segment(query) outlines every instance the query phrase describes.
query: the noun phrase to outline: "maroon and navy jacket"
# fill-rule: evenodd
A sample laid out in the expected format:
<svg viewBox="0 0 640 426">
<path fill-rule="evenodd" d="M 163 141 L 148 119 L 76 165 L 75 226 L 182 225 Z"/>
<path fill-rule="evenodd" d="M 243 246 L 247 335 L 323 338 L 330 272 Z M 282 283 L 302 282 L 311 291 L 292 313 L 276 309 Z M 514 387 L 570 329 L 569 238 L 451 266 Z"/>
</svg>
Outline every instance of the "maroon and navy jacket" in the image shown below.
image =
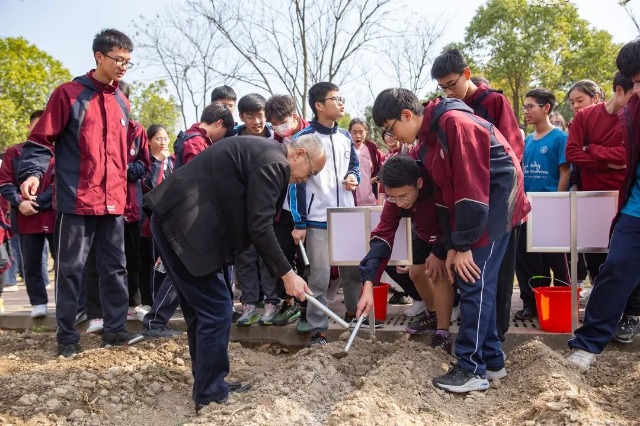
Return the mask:
<svg viewBox="0 0 640 426">
<path fill-rule="evenodd" d="M 433 178 L 436 187 L 435 196 L 441 225 L 443 229 L 442 244 L 446 250 L 451 249 L 461 252 L 486 245 L 504 236 L 515 226 L 521 223 L 531 209 L 524 191 L 522 169 L 515 153 L 502 134 L 489 122 L 473 114 L 473 110 L 462 101 L 448 98 L 427 102 L 424 112 L 423 123 L 418 136 L 423 147 L 424 161 Z"/>
<path fill-rule="evenodd" d="M 127 184 L 127 197 L 124 215 L 125 222 L 130 223 L 141 221 L 141 205 L 142 199 L 141 180 L 149 173 L 150 169 L 149 146 L 145 130 L 142 125 L 130 119 L 128 134 L 128 151 Z"/>
<path fill-rule="evenodd" d="M 209 138 L 205 129 L 198 127 L 200 122 L 194 124 L 186 131 L 179 134 L 175 144 L 174 145 L 175 159 L 176 157 L 175 166 L 176 170 L 193 159 L 198 154 L 213 144 L 213 141 Z"/>
<path fill-rule="evenodd" d="M 35 202 L 39 205 L 36 209 L 40 213 L 30 216 L 26 216 L 19 212 L 18 207 L 23 200 L 18 183 L 18 170 L 22 149 L 25 143 L 21 143 L 8 148 L 5 152 L 0 170 L 0 193 L 9 203 L 11 207 L 11 223 L 13 232 L 21 234 L 37 234 L 42 233 L 49 234 L 53 233 L 55 222 L 55 212 L 52 208 L 53 197 L 54 163 L 54 156 L 50 160 L 50 164 L 42 178 L 37 192 Z"/>
<path fill-rule="evenodd" d="M 434 245 L 438 243 L 441 230 L 438 220 L 437 211 L 434 199 L 434 186 L 431 178 L 421 162 L 417 161 L 419 165 L 423 184 L 416 201 L 410 209 L 403 209 L 394 203 L 388 202 L 384 203 L 380 221 L 378 225 L 371 233 L 370 248 L 367 254 L 359 266 L 362 282 L 369 281 L 377 284 L 391 256 L 396 232 L 403 217 L 412 217 L 412 227 L 417 236 L 428 243 Z M 433 253 L 440 258 L 446 258 L 446 252 Z M 414 159 L 416 155 L 411 155 Z"/>
<path fill-rule="evenodd" d="M 640 156 L 640 98 L 637 96 L 632 96 L 629 101 L 626 107 L 619 111 L 618 115 L 621 124 L 626 152 L 626 159 L 627 173 L 624 183 L 619 191 L 618 204 L 618 211 L 623 207 L 635 184 L 637 179 L 637 169 Z M 619 215 L 619 211 L 614 222 L 614 225 Z"/>
<path fill-rule="evenodd" d="M 55 147 L 56 156 L 55 167 L 55 207 L 58 212 L 81 215 L 122 215 L 126 204 L 128 151 L 127 134 L 129 123 L 129 103 L 118 87 L 117 81 L 107 85 L 93 79 L 93 70 L 88 73 L 56 88 L 48 102 L 44 113 L 30 134 L 24 146 L 18 174 L 20 183 L 30 176 L 41 178 L 47 169 Z"/>
<path fill-rule="evenodd" d="M 145 194 L 157 186 L 169 176 L 174 171 L 175 159 L 175 155 L 172 155 L 164 161 L 160 161 L 153 156 L 150 157 L 152 161 L 151 162 L 150 172 L 145 177 L 142 181 L 142 192 Z M 149 219 L 145 214 L 141 233 L 142 237 L 148 238 L 152 238 Z"/>
<path fill-rule="evenodd" d="M 500 132 L 511 146 L 521 164 L 524 151 L 524 140 L 513 109 L 506 97 L 498 90 L 490 89 L 486 84 L 482 83 L 478 87 L 477 91 L 473 94 L 464 99 L 464 102 L 473 109 L 474 114 L 493 124 Z"/>
</svg>

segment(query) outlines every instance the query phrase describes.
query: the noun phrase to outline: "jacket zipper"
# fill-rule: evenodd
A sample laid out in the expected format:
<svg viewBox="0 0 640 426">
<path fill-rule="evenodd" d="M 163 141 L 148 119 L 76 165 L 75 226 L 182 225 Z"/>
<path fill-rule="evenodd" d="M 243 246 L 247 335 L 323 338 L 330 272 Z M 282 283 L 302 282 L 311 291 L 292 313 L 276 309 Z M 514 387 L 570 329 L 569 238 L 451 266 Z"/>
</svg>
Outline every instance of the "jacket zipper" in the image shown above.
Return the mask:
<svg viewBox="0 0 640 426">
<path fill-rule="evenodd" d="M 335 150 L 334 142 L 332 136 L 333 135 L 330 135 L 330 139 L 332 147 L 332 152 L 334 164 L 334 171 L 336 182 L 336 195 L 337 207 L 340 207 L 339 198 L 339 184 L 337 172 L 337 168 Z"/>
</svg>

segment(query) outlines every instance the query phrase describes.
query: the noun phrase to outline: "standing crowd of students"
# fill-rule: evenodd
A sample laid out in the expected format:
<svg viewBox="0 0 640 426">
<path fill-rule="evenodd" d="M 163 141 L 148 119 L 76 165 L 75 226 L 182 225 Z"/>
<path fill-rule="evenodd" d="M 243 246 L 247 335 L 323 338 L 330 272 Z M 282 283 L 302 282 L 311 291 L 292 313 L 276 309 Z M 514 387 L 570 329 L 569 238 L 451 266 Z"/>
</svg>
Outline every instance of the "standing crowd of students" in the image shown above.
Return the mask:
<svg viewBox="0 0 640 426">
<path fill-rule="evenodd" d="M 309 258 L 308 290 L 326 306 L 342 286 L 348 323 L 369 312 L 373 303 L 372 289 L 386 271 L 399 285 L 392 298 L 395 303 L 413 303 L 404 314 L 413 317 L 406 330 L 414 335 L 434 331 L 430 345 L 451 352 L 453 339 L 448 326 L 460 315 L 460 328 L 455 344 L 456 361 L 447 374 L 434 378 L 433 385 L 455 393 L 488 389 L 491 380 L 508 376 L 501 344 L 509 327 L 514 277 L 518 280 L 523 307 L 514 316 L 525 321 L 537 317 L 532 287 L 570 281 L 566 254 L 527 253 L 525 223 L 530 207 L 525 192 L 620 190 L 620 212 L 615 222 L 609 255 L 589 254 L 580 257 L 580 283 L 589 275 L 594 291 L 582 293 L 587 304 L 585 321 L 569 344 L 574 350 L 568 360 L 586 370 L 611 338 L 630 343 L 640 326 L 640 290 L 637 264 L 640 222 L 640 185 L 637 181 L 639 128 L 640 42 L 628 43 L 619 54 L 610 98 L 591 80 L 577 81 L 566 94 L 575 115 L 568 125 L 557 112 L 554 93 L 539 87 L 527 92 L 523 106 L 524 119 L 535 129 L 526 138 L 506 97 L 483 79 L 476 79 L 459 50 L 448 50 L 435 59 L 430 73 L 444 96 L 422 104 L 414 93 L 402 88 L 386 89 L 376 97 L 372 113 L 389 151 L 384 155 L 368 137 L 370 130 L 363 119 L 353 119 L 346 130 L 336 124 L 345 114 L 345 100 L 336 84 L 321 81 L 310 88 L 308 98 L 313 117 L 308 123 L 298 113 L 294 98 L 277 94 L 268 99 L 254 93 L 239 98 L 229 86 L 216 87 L 198 122 L 178 135 L 171 154 L 166 128 L 156 123 L 146 129 L 131 119 L 127 85 L 121 80 L 132 64 L 133 42 L 118 30 L 102 30 L 92 42 L 96 68 L 55 89 L 45 109 L 31 114 L 28 140 L 7 149 L 0 170 L 0 193 L 7 203 L 0 225 L 0 273 L 9 268 L 10 234 L 12 238 L 35 318 L 47 315 L 48 249 L 55 260 L 58 355 L 68 357 L 80 352 L 78 322 L 89 320 L 88 332 L 101 332 L 103 346 L 132 344 L 144 338 L 168 337 L 179 333 L 166 325 L 187 295 L 158 255 L 154 227 L 143 207 L 143 194 L 163 186 L 163 182 L 221 139 L 248 135 L 292 147 L 307 136 L 322 145 L 327 159 L 323 166 L 307 152 L 309 175 L 290 185 L 270 225 L 292 270 L 301 272 L 299 245 L 304 244 Z M 324 311 L 300 301 L 281 278 L 273 276 L 274 266 L 262 257 L 260 247 L 252 245 L 230 257 L 220 272 L 231 300 L 238 294 L 243 310 L 229 318 L 239 326 L 296 324 L 299 333 L 309 333 L 308 346 L 325 345 L 328 319 Z M 371 236 L 370 249 L 358 267 L 332 267 L 329 263 L 327 208 L 380 205 L 384 205 L 381 220 Z M 387 266 L 401 217 L 412 217 L 413 265 L 395 268 Z M 140 319 L 146 328 L 142 335 L 125 330 L 126 319 Z M 242 124 L 233 122 L 236 105 Z"/>
</svg>

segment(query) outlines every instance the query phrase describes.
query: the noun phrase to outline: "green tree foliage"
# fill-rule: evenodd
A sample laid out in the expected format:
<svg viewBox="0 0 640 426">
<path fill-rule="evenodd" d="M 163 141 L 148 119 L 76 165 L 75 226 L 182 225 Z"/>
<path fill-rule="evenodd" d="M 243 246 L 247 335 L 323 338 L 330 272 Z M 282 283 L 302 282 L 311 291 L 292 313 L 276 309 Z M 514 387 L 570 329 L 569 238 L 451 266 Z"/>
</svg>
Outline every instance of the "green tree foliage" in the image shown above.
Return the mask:
<svg viewBox="0 0 640 426">
<path fill-rule="evenodd" d="M 59 84 L 71 80 L 71 74 L 61 63 L 23 38 L 0 38 L 0 148 L 2 149 L 25 140 L 30 115 L 33 111 L 44 108 L 48 99 L 53 91 Z"/>
<path fill-rule="evenodd" d="M 168 94 L 167 83 L 163 80 L 160 80 L 147 84 L 137 82 L 132 85 L 131 102 L 131 112 L 132 118 L 140 123 L 145 129 L 154 124 L 161 124 L 166 128 L 170 139 L 173 143 L 176 135 L 176 126 L 180 116 L 180 111 L 175 98 Z"/>
<path fill-rule="evenodd" d="M 351 120 L 351 117 L 349 113 L 345 113 L 345 115 L 341 118 L 337 120 L 338 125 L 340 128 L 347 129 L 348 131 L 349 124 Z"/>
<path fill-rule="evenodd" d="M 471 53 L 474 61 L 481 69 L 471 70 L 476 74 L 483 73 L 489 80 L 494 88 L 502 89 L 510 100 L 518 117 L 522 116 L 521 109 L 526 92 L 532 87 L 544 87 L 554 91 L 559 101 L 565 100 L 567 89 L 578 80 L 586 78 L 592 79 L 607 89 L 611 84 L 615 71 L 615 58 L 620 45 L 613 43 L 610 33 L 591 28 L 588 22 L 579 17 L 577 9 L 571 1 L 557 2 L 552 5 L 524 0 L 489 0 L 486 5 L 480 6 L 466 31 L 466 51 Z"/>
</svg>

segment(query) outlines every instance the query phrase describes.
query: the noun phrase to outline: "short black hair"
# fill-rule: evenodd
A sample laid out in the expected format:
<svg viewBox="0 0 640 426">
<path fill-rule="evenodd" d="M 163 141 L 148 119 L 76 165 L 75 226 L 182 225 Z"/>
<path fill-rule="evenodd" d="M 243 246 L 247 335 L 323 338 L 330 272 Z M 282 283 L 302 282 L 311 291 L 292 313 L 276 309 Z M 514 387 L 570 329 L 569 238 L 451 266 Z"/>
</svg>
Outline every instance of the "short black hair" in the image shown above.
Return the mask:
<svg viewBox="0 0 640 426">
<path fill-rule="evenodd" d="M 456 49 L 449 49 L 435 59 L 431 69 L 431 77 L 436 80 L 444 77 L 452 73 L 461 74 L 468 65 L 461 52 Z"/>
<path fill-rule="evenodd" d="M 483 84 L 490 88 L 491 88 L 490 82 L 485 77 L 481 76 L 474 76 L 469 79 L 477 86 Z"/>
<path fill-rule="evenodd" d="M 129 37 L 120 31 L 113 29 L 104 29 L 94 37 L 92 49 L 94 53 L 100 52 L 103 54 L 108 54 L 115 46 L 129 52 L 132 52 L 134 48 L 133 43 Z"/>
<path fill-rule="evenodd" d="M 409 185 L 410 186 L 416 186 L 417 182 L 420 177 L 420 170 L 418 165 L 414 159 L 406 155 L 399 154 L 389 158 L 384 164 L 379 174 L 380 180 L 385 187 L 392 188 L 397 188 Z"/>
<path fill-rule="evenodd" d="M 30 114 L 29 121 L 30 123 L 34 120 L 41 117 L 44 113 L 44 111 L 42 110 L 35 110 Z"/>
<path fill-rule="evenodd" d="M 296 103 L 293 97 L 286 95 L 274 95 L 268 100 L 267 100 L 264 107 L 266 119 L 270 121 L 272 119 L 283 120 L 296 112 Z"/>
<path fill-rule="evenodd" d="M 624 76 L 621 72 L 617 72 L 615 75 L 612 87 L 614 93 L 619 85 L 623 90 L 625 94 L 626 93 L 633 89 L 634 85 L 633 81 L 630 79 Z"/>
<path fill-rule="evenodd" d="M 240 99 L 237 105 L 239 114 L 252 113 L 260 112 L 265 109 L 266 99 L 261 95 L 256 93 L 252 93 L 244 96 Z"/>
<path fill-rule="evenodd" d="M 423 115 L 424 109 L 416 95 L 410 91 L 402 88 L 390 88 L 382 91 L 376 98 L 372 110 L 372 116 L 376 126 L 381 127 L 388 120 L 393 120 L 400 117 L 402 111 L 406 109 L 419 116 Z"/>
<path fill-rule="evenodd" d="M 231 112 L 228 107 L 220 103 L 216 102 L 211 102 L 203 111 L 199 122 L 203 122 L 207 124 L 212 124 L 219 120 L 223 120 L 222 124 L 224 128 L 229 129 L 233 127 L 235 123 Z"/>
<path fill-rule="evenodd" d="M 358 124 L 362 125 L 368 133 L 369 129 L 368 126 L 365 120 L 361 118 L 355 118 L 351 120 L 348 126 L 348 130 L 351 131 L 352 126 Z"/>
<path fill-rule="evenodd" d="M 548 112 L 550 114 L 553 110 L 556 104 L 556 100 L 555 96 L 552 91 L 542 88 L 537 88 L 531 90 L 526 93 L 525 97 L 531 97 L 535 99 L 537 103 L 543 105 L 550 104 L 550 108 Z"/>
<path fill-rule="evenodd" d="M 118 82 L 118 87 L 127 99 L 129 99 L 130 95 L 131 88 L 129 84 L 123 81 L 119 81 L 121 82 Z"/>
<path fill-rule="evenodd" d="M 640 39 L 625 44 L 620 50 L 616 59 L 616 66 L 623 76 L 632 79 L 640 73 Z"/>
<path fill-rule="evenodd" d="M 147 139 L 150 140 L 161 130 L 165 130 L 166 132 L 166 128 L 163 125 L 159 124 L 151 124 L 153 125 L 149 126 L 146 132 Z"/>
<path fill-rule="evenodd" d="M 237 97 L 236 92 L 230 86 L 224 85 L 213 89 L 211 95 L 211 102 L 222 100 L 231 100 L 236 101 Z"/>
<path fill-rule="evenodd" d="M 325 99 L 330 91 L 339 91 L 339 87 L 333 83 L 327 82 L 321 82 L 314 85 L 309 89 L 308 96 L 308 102 L 315 118 L 317 119 L 317 111 L 315 105 L 316 102 L 320 102 Z"/>
</svg>

